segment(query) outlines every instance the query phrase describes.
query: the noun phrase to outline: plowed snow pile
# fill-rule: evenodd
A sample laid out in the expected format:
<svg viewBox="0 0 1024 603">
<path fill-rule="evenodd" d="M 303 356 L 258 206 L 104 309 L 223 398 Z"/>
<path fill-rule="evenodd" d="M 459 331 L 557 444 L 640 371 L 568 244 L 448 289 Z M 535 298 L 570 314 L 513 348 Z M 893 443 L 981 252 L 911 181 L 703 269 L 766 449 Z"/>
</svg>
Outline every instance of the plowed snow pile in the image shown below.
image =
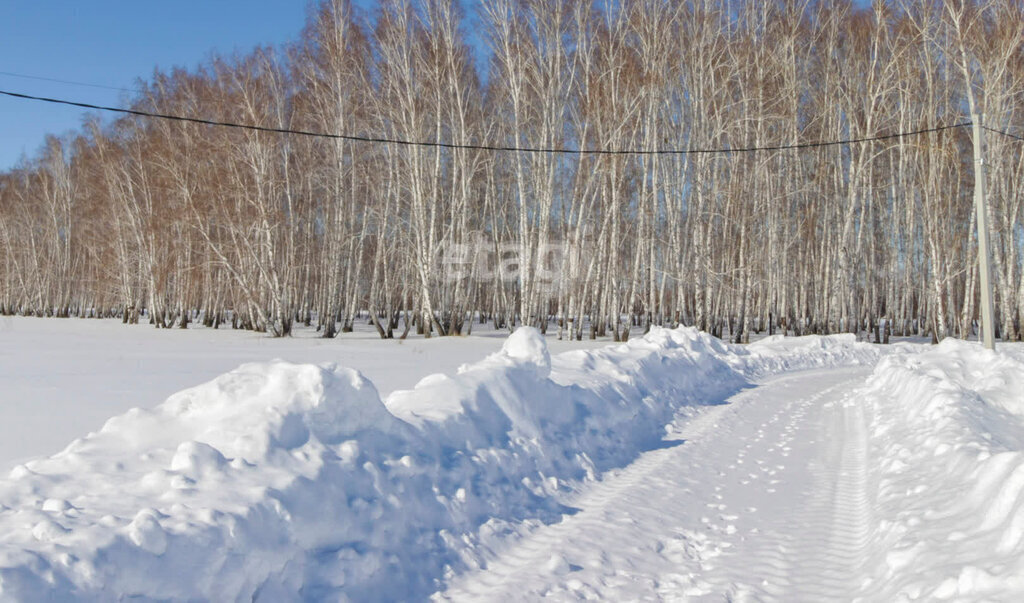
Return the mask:
<svg viewBox="0 0 1024 603">
<path fill-rule="evenodd" d="M 0 485 L 0 593 L 4 598 L 35 599 L 42 595 L 109 600 L 127 596 L 234 600 L 336 597 L 398 599 L 423 596 L 436 590 L 446 574 L 474 563 L 473 546 L 509 522 L 528 518 L 555 521 L 563 510 L 558 499 L 572 484 L 633 460 L 641 451 L 657 445 L 677 408 L 715 402 L 747 384 L 744 373 L 794 363 L 818 364 L 823 358 L 817 338 L 759 352 L 728 347 L 691 329 L 655 330 L 643 339 L 597 351 L 566 353 L 552 361 L 539 333 L 520 328 L 499 352 L 451 377 L 436 374 L 382 402 L 372 384 L 355 371 L 330 365 L 248 364 L 203 385 L 176 394 L 154 410 L 134 410 L 112 419 L 98 432 L 75 441 L 59 454 L 16 467 Z M 874 357 L 865 347 L 836 339 L 832 360 Z"/>
<path fill-rule="evenodd" d="M 806 368 L 876 363 L 883 347 L 856 343 L 852 336 L 772 339 L 745 347 L 729 346 L 692 329 L 658 330 L 626 344 L 550 357 L 541 334 L 529 328 L 516 331 L 501 351 L 450 376 L 434 375 L 382 401 L 374 385 L 355 371 L 332 365 L 248 364 L 197 387 L 180 392 L 153 409 L 128 411 L 51 457 L 17 466 L 0 485 L 0 599 L 113 600 L 131 598 L 230 600 L 419 600 L 444 587 L 450 577 L 486 562 L 489 546 L 515 533 L 519 522 L 558 522 L 579 486 L 660 446 L 668 423 L 700 414 L 696 407 L 719 404 L 760 377 Z M 935 348 L 904 347 L 881 362 L 867 391 L 876 409 L 870 453 L 877 466 L 876 519 L 872 537 L 875 564 L 864 591 L 877 598 L 992 596 L 1024 588 L 1024 507 L 1023 352 L 982 353 L 976 345 L 951 342 Z"/>
<path fill-rule="evenodd" d="M 1024 601 L 1024 349 L 1018 344 L 1003 344 L 995 354 L 974 344 L 949 339 L 920 353 L 896 354 L 880 361 L 865 396 L 875 408 L 868 457 L 876 468 L 875 532 L 871 546 L 876 553 L 874 569 L 864 582 L 868 600 L 889 601 L 903 600 Z"/>
</svg>

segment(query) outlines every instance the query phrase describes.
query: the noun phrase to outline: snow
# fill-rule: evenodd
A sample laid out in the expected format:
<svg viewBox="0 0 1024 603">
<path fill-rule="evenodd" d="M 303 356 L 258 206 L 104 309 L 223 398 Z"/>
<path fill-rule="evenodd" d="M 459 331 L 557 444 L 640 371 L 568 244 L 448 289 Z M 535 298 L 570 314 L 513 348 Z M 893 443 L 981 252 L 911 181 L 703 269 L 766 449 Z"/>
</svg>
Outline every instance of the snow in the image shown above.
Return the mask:
<svg viewBox="0 0 1024 603">
<path fill-rule="evenodd" d="M 875 366 L 851 366 L 836 353 L 851 345 L 849 339 L 801 339 L 774 339 L 746 348 L 756 355 L 734 357 L 731 364 L 759 377 L 756 388 L 746 389 L 695 417 L 677 413 L 668 440 L 685 444 L 645 452 L 627 467 L 588 484 L 571 504 L 580 510 L 553 525 L 523 524 L 492 552 L 485 567 L 451 579 L 437 599 L 463 601 L 570 599 L 625 600 L 1020 601 L 1024 594 L 1024 346 L 1003 344 L 995 354 L 975 344 L 949 340 L 936 347 L 903 345 L 887 348 Z"/>
<path fill-rule="evenodd" d="M 806 462 L 819 446 L 828 446 L 839 440 L 817 438 L 816 422 L 807 420 L 811 413 L 841 399 L 870 373 L 869 366 L 815 368 L 773 376 L 730 397 L 727 404 L 688 409 L 676 417 L 665 446 L 644 453 L 636 461 L 589 484 L 568 504 L 580 510 L 552 525 L 525 525 L 518 529 L 517 538 L 496 547 L 485 568 L 456 577 L 437 598 L 458 601 L 533 600 L 544 598 L 559 600 L 848 600 L 853 588 L 842 582 L 838 588 L 821 588 L 816 579 L 833 576 L 852 557 L 827 550 L 835 474 L 814 476 Z M 571 571 L 563 575 L 550 570 L 549 559 L 562 559 Z M 822 380 L 833 384 L 822 393 Z"/>
<path fill-rule="evenodd" d="M 767 339 L 747 346 L 732 346 L 689 328 L 658 329 L 624 344 L 575 349 L 523 327 L 510 336 L 410 342 L 273 342 L 292 359 L 250 362 L 169 396 L 163 403 L 118 414 L 57 453 L 15 465 L 0 483 L 0 599 L 407 600 L 627 599 L 712 600 L 1018 600 L 1024 593 L 1024 397 L 1024 346 L 1006 344 L 993 354 L 973 343 L 873 346 L 846 336 Z M 254 339 L 191 330 L 169 335 L 166 361 L 192 379 L 205 361 L 231 362 L 267 353 Z M 83 357 L 87 384 L 77 391 L 83 407 L 101 396 L 102 359 Z M 123 349 L 157 337 L 127 327 Z M 5 358 L 28 367 L 31 361 L 3 346 Z M 166 367 L 152 390 L 176 383 Z M 19 392 L 45 371 L 36 368 L 35 377 L 13 378 Z"/>
<path fill-rule="evenodd" d="M 107 419 L 135 407 L 151 408 L 177 391 L 211 379 L 244 363 L 280 359 L 297 363 L 334 362 L 359 370 L 376 384 L 384 396 L 396 389 L 409 389 L 428 373 L 452 373 L 459 367 L 500 349 L 507 333 L 475 328 L 472 337 L 393 340 L 381 341 L 372 327 L 358 323 L 355 333 L 345 333 L 335 339 L 320 339 L 314 329 L 296 328 L 296 337 L 279 339 L 241 330 L 200 328 L 156 330 L 148 324 L 124 325 L 112 320 L 0 317 L 0 440 L 0 472 L 5 473 L 20 462 L 59 451 L 72 439 L 99 428 Z M 565 342 L 547 338 L 554 352 L 603 345 L 600 341 Z"/>
<path fill-rule="evenodd" d="M 1019 345 L 1000 345 L 998 353 L 982 349 L 975 344 L 948 339 L 937 346 L 918 353 L 899 354 L 881 361 L 866 392 L 873 411 L 871 454 L 878 464 L 876 512 L 878 528 L 872 542 L 877 556 L 866 593 L 880 600 L 917 599 L 971 601 L 1019 601 L 1024 595 L 1024 349 Z"/>
</svg>

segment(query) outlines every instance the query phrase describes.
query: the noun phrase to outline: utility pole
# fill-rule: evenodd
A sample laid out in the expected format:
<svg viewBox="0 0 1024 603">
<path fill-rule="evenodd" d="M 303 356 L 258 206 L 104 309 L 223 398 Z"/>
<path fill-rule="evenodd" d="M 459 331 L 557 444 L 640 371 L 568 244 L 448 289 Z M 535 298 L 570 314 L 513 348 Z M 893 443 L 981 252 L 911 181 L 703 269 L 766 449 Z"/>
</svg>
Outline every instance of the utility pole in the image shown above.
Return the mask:
<svg viewBox="0 0 1024 603">
<path fill-rule="evenodd" d="M 985 185 L 985 169 L 983 151 L 983 113 L 972 113 L 972 120 L 974 161 L 974 199 L 977 227 L 981 304 L 981 321 L 982 339 L 984 347 L 991 350 L 995 350 L 994 335 L 994 305 L 992 293 L 990 243 Z"/>
</svg>

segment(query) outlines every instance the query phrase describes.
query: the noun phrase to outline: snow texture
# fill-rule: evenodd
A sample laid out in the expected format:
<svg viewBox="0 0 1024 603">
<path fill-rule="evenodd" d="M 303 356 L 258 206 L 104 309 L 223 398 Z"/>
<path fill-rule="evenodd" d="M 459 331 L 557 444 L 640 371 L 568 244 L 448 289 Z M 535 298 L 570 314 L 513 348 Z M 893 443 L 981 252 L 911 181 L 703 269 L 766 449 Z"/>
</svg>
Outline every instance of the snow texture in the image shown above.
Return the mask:
<svg viewBox="0 0 1024 603">
<path fill-rule="evenodd" d="M 875 468 L 874 532 L 870 548 L 875 553 L 864 594 L 870 600 L 1024 601 L 1024 349 L 1018 344 L 1001 344 L 997 353 L 983 349 L 977 344 L 948 339 L 933 348 L 890 356 L 880 362 L 864 395 L 873 407 L 869 455 Z"/>
<path fill-rule="evenodd" d="M 332 364 L 250 363 L 171 397 L 157 407 L 122 413 L 57 454 L 17 465 L 0 484 L 0 600 L 204 599 L 209 600 L 404 600 L 492 592 L 472 579 L 491 564 L 508 571 L 510 543 L 530 535 L 548 592 L 645 597 L 644 590 L 598 581 L 593 569 L 582 570 L 570 540 L 541 551 L 552 527 L 565 524 L 562 534 L 623 509 L 617 504 L 566 506 L 616 491 L 676 497 L 683 545 L 665 533 L 662 546 L 632 558 L 627 546 L 606 556 L 622 566 L 672 559 L 688 568 L 676 582 L 662 578 L 648 584 L 662 596 L 748 595 L 768 599 L 818 592 L 864 600 L 1021 600 L 1024 589 L 1024 346 L 1003 344 L 996 353 L 950 339 L 937 346 L 870 346 L 846 336 L 767 339 L 748 346 L 732 346 L 691 329 L 658 329 L 624 344 L 551 355 L 538 331 L 523 328 L 507 339 L 501 350 L 448 375 L 438 373 L 385 397 L 360 372 Z M 794 486 L 745 509 L 709 518 L 687 514 L 710 503 L 721 509 L 757 492 L 757 473 Z M 737 468 L 712 491 L 694 490 L 693 501 L 682 500 L 677 477 L 662 470 L 686 458 L 690 485 Z M 785 561 L 765 554 L 784 549 L 800 557 Z M 808 502 L 804 521 L 789 503 Z M 780 440 L 766 432 L 781 424 Z M 758 396 L 757 382 L 773 385 Z M 761 571 L 777 577 L 757 583 Z"/>
<path fill-rule="evenodd" d="M 423 376 L 432 373 L 454 373 L 461 364 L 477 361 L 501 348 L 508 335 L 507 329 L 496 331 L 485 325 L 475 325 L 472 336 L 381 340 L 373 327 L 359 320 L 353 333 L 327 340 L 313 328 L 297 325 L 290 338 L 275 338 L 242 329 L 211 329 L 193 324 L 187 329 L 155 329 L 149 324 L 125 325 L 113 320 L 51 320 L 39 318 L 0 315 L 0 437 L 0 475 L 33 458 L 52 455 L 83 434 L 100 429 L 107 419 L 136 407 L 152 408 L 174 393 L 212 379 L 245 363 L 279 359 L 302 364 L 332 362 L 358 370 L 373 382 L 383 397 L 396 390 L 412 388 Z M 568 341 L 547 337 L 551 353 L 607 345 L 607 340 Z"/>
<path fill-rule="evenodd" d="M 833 362 L 874 361 L 874 348 L 845 339 L 774 341 L 746 348 L 728 346 L 692 329 L 656 330 L 627 344 L 550 356 L 539 332 L 523 327 L 508 339 L 502 350 L 449 376 L 435 375 L 382 401 L 373 384 L 356 371 L 329 364 L 251 363 L 174 396 L 152 410 L 135 409 L 109 420 L 101 430 L 74 441 L 60 453 L 15 467 L 0 485 L 0 591 L 4 599 L 68 598 L 102 600 L 135 597 L 170 599 L 279 600 L 337 598 L 391 600 L 421 598 L 437 590 L 448 576 L 480 563 L 474 545 L 508 523 L 529 519 L 556 522 L 565 509 L 559 501 L 573 485 L 629 463 L 645 450 L 657 447 L 675 413 L 685 405 L 712 404 L 749 385 L 748 375 Z"/>
</svg>

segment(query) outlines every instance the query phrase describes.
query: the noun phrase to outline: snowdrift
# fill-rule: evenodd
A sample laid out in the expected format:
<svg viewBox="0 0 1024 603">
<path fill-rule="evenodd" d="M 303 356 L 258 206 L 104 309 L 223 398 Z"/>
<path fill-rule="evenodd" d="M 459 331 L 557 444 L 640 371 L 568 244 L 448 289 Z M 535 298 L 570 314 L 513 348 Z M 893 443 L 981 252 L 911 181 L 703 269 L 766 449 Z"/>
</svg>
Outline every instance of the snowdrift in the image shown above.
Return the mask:
<svg viewBox="0 0 1024 603">
<path fill-rule="evenodd" d="M 598 478 L 602 471 L 627 464 L 643 451 L 658 445 L 675 413 L 685 405 L 714 404 L 747 385 L 750 376 L 795 368 L 877 360 L 876 348 L 845 338 L 776 339 L 745 347 L 729 346 L 692 329 L 658 330 L 626 344 L 550 357 L 540 333 L 524 327 L 509 338 L 503 350 L 450 376 L 434 375 L 382 402 L 373 384 L 353 370 L 331 365 L 298 365 L 281 362 L 246 364 L 212 381 L 174 395 L 152 410 L 132 409 L 53 456 L 16 467 L 0 485 L 0 599 L 31 600 L 50 599 L 107 600 L 130 598 L 287 601 L 303 599 L 406 600 L 430 595 L 454 572 L 479 564 L 474 545 L 510 522 L 529 519 L 554 522 L 567 510 L 560 502 L 578 481 Z"/>
<path fill-rule="evenodd" d="M 874 479 L 878 498 L 872 523 L 876 528 L 871 549 L 877 552 L 874 570 L 864 590 L 868 600 L 1020 601 L 1024 596 L 1024 349 L 1018 344 L 1003 344 L 995 354 L 975 344 L 949 339 L 923 352 L 899 354 L 881 360 L 864 397 L 875 407 L 870 455 L 877 469 Z"/>
</svg>

